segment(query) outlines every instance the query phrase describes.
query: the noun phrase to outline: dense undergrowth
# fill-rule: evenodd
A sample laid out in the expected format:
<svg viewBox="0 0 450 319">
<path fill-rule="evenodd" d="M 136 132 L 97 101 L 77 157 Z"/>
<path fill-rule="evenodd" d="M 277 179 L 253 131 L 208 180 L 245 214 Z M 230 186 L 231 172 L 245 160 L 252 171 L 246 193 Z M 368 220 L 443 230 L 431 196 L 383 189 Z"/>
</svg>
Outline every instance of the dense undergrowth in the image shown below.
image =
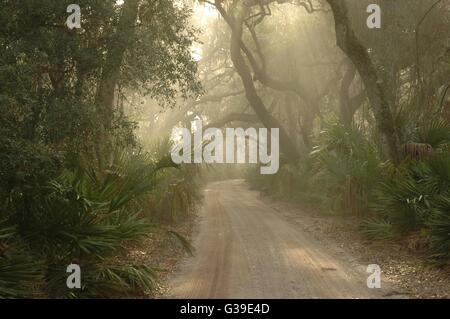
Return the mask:
<svg viewBox="0 0 450 319">
<path fill-rule="evenodd" d="M 46 297 L 57 298 L 138 296 L 154 287 L 156 273 L 149 265 L 132 264 L 126 254 L 135 246 L 140 245 L 152 229 L 165 220 L 175 220 L 191 212 L 198 197 L 195 168 L 175 167 L 168 159 L 168 153 L 157 149 L 142 149 L 143 140 L 137 138 L 138 119 L 142 111 L 135 97 L 150 96 L 160 106 L 173 105 L 177 99 L 197 95 L 200 90 L 196 64 L 191 55 L 191 46 L 197 36 L 190 23 L 190 12 L 174 5 L 172 1 L 126 1 L 120 4 L 115 1 L 82 1 L 82 28 L 66 29 L 68 1 L 43 0 L 39 1 L 4 1 L 0 14 L 0 147 L 0 298 Z M 66 267 L 77 263 L 81 268 L 81 289 L 68 289 Z M 164 130 L 158 137 L 171 134 Z M 131 26 L 138 20 L 139 29 Z"/>
<path fill-rule="evenodd" d="M 355 125 L 347 127 L 335 120 L 329 121 L 316 137 L 316 147 L 296 165 L 284 163 L 277 174 L 272 176 L 258 174 L 257 168 L 250 170 L 246 177 L 252 186 L 273 197 L 296 201 L 309 208 L 325 213 L 343 216 L 359 216 L 362 233 L 372 240 L 405 240 L 435 264 L 444 265 L 450 263 L 450 123 L 442 117 L 427 119 L 403 126 L 404 143 L 402 147 L 402 161 L 396 165 L 383 157 L 383 149 L 369 131 Z"/>
<path fill-rule="evenodd" d="M 22 193 L 13 194 L 4 205 L 0 223 L 0 297 L 9 297 L 103 297 L 136 295 L 151 291 L 154 287 L 157 273 L 147 265 L 129 264 L 125 258 L 129 248 L 140 244 L 156 225 L 167 219 L 174 220 L 191 213 L 198 199 L 195 168 L 177 167 L 166 158 L 142 153 L 121 152 L 116 154 L 111 164 L 105 170 L 98 170 L 91 167 L 80 167 L 62 170 L 58 176 L 33 187 L 33 195 Z M 80 265 L 82 272 L 82 289 L 69 290 L 66 285 L 66 267 L 73 263 Z"/>
</svg>

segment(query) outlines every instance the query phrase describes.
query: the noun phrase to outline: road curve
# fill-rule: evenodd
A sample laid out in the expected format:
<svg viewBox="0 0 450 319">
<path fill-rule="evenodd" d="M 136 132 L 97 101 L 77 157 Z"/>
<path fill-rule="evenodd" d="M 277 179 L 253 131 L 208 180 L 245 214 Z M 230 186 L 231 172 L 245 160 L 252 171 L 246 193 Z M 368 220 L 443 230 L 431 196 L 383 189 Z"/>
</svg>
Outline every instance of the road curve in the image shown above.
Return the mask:
<svg viewBox="0 0 450 319">
<path fill-rule="evenodd" d="M 250 191 L 241 179 L 210 184 L 204 192 L 204 204 L 199 217 L 199 228 L 193 242 L 196 252 L 194 257 L 186 257 L 181 263 L 169 283 L 169 298 L 347 298 L 381 298 L 379 289 L 369 289 L 366 284 L 368 274 L 354 267 L 341 258 L 337 260 L 328 250 L 302 230 L 281 217 L 276 211 L 259 199 L 257 192 Z"/>
</svg>

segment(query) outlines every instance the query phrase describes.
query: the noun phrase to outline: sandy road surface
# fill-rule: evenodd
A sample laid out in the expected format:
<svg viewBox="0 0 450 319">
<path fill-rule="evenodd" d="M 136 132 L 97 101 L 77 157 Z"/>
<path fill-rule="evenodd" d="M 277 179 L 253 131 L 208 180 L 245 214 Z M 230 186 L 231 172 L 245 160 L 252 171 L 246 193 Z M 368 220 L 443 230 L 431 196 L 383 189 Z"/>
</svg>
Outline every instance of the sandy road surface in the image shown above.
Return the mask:
<svg viewBox="0 0 450 319">
<path fill-rule="evenodd" d="M 195 257 L 186 257 L 170 282 L 168 297 L 175 298 L 381 298 L 385 289 L 368 289 L 366 283 L 367 275 L 362 268 L 346 262 L 344 258 L 334 258 L 330 247 L 324 247 L 301 230 L 284 219 L 274 210 L 259 199 L 257 192 L 250 191 L 242 180 L 234 180 L 210 184 L 205 191 L 205 201 L 200 216 L 200 224 L 193 243 L 196 248 Z"/>
</svg>

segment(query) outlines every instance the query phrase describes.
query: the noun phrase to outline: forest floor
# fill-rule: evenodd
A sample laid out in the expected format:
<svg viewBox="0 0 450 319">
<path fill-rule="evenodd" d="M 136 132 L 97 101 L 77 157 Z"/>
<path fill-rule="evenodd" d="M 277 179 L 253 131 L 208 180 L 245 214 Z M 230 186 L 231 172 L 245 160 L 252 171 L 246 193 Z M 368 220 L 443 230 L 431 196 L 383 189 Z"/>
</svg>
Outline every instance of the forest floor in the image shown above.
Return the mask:
<svg viewBox="0 0 450 319">
<path fill-rule="evenodd" d="M 401 244 L 372 242 L 364 240 L 358 231 L 357 220 L 308 212 L 291 203 L 275 202 L 260 196 L 258 192 L 250 190 L 241 179 L 210 184 L 205 190 L 205 201 L 197 217 L 192 217 L 169 228 L 191 239 L 196 250 L 194 257 L 187 256 L 183 249 L 167 239 L 165 226 L 158 230 L 148 240 L 145 251 L 138 253 L 140 259 L 147 259 L 149 265 L 162 269 L 158 289 L 151 297 L 164 298 L 450 298 L 450 272 L 429 266 L 421 257 L 414 254 Z M 368 289 L 366 283 L 367 276 L 366 269 L 368 264 L 378 264 L 382 271 L 382 289 Z"/>
</svg>

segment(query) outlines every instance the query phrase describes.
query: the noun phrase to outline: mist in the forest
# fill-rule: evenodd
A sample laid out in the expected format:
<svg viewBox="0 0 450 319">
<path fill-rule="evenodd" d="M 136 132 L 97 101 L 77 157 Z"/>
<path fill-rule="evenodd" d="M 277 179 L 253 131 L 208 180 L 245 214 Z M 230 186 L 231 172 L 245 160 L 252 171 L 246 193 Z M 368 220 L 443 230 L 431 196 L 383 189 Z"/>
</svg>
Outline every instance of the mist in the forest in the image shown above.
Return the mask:
<svg viewBox="0 0 450 319">
<path fill-rule="evenodd" d="M 450 2 L 445 0 L 119 0 L 102 1 L 4 0 L 0 8 L 0 235 L 0 298 L 220 298 L 383 298 L 388 297 L 449 298 L 450 226 Z"/>
</svg>

